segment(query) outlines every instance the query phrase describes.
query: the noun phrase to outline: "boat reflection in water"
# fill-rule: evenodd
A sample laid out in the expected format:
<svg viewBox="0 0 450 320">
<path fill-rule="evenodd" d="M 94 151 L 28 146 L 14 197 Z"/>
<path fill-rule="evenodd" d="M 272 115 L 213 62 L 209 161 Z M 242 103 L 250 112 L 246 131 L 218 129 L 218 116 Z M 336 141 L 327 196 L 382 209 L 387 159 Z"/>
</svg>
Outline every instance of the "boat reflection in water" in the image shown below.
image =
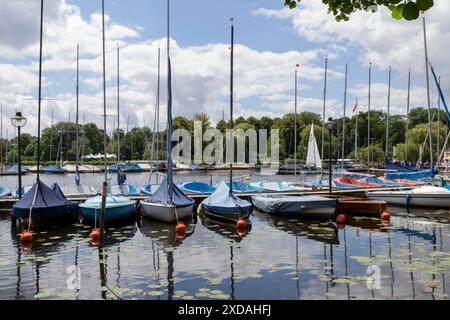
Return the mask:
<svg viewBox="0 0 450 320">
<path fill-rule="evenodd" d="M 268 223 L 278 229 L 286 232 L 290 234 L 329 244 L 339 244 L 338 229 L 335 223 L 331 222 L 326 222 L 294 219 L 286 217 L 282 217 L 274 215 L 270 215 L 263 213 L 258 213 L 261 221 Z"/>
<path fill-rule="evenodd" d="M 153 264 L 153 268 L 155 272 L 155 282 L 154 286 L 158 288 L 162 286 L 160 276 L 160 251 L 165 252 L 167 263 L 167 300 L 173 300 L 175 291 L 174 280 L 174 275 L 175 271 L 174 264 L 174 254 L 175 248 L 182 244 L 185 239 L 194 233 L 196 224 L 196 217 L 191 216 L 184 220 L 186 228 L 184 234 L 180 235 L 176 229 L 176 225 L 149 219 L 142 219 L 138 221 L 138 226 L 141 233 L 146 237 L 150 238 L 152 242 Z M 161 300 L 161 295 L 157 297 Z"/>
</svg>

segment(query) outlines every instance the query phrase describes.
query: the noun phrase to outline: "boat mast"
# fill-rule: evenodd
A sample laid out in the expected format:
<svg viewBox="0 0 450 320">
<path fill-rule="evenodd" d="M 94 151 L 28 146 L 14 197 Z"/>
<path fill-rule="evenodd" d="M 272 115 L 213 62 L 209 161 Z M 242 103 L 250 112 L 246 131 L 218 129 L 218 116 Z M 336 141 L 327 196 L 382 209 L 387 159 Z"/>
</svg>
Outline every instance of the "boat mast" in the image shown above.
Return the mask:
<svg viewBox="0 0 450 320">
<path fill-rule="evenodd" d="M 439 155 L 440 149 L 440 112 L 441 98 L 439 93 L 438 96 L 438 104 L 437 119 L 438 117 L 437 126 L 437 155 Z M 438 81 L 439 86 L 441 86 L 441 76 L 439 76 Z"/>
<path fill-rule="evenodd" d="M 151 182 L 151 179 L 153 171 L 152 164 L 156 164 L 156 172 L 158 171 L 158 165 L 155 160 L 156 160 L 158 151 L 158 145 L 157 141 L 156 142 L 157 145 L 155 153 L 155 141 L 156 139 L 157 140 L 157 132 L 158 124 L 157 126 L 158 118 L 158 113 L 160 97 L 160 48 L 158 48 L 158 52 L 157 85 L 157 93 L 155 109 L 154 120 L 152 137 L 152 141 L 150 154 L 151 154 L 150 168 L 149 183 Z M 158 183 L 158 176 L 156 173 L 156 182 Z"/>
<path fill-rule="evenodd" d="M 429 125 L 429 129 L 428 127 L 429 134 L 429 138 L 430 160 L 430 167 L 433 168 L 433 157 L 432 138 L 432 134 L 431 127 L 432 123 L 431 114 L 431 110 L 430 89 L 429 77 L 428 54 L 427 42 L 426 31 L 426 25 L 425 14 L 423 17 L 423 32 L 424 38 L 425 60 L 426 74 L 427 96 L 428 113 Z"/>
<path fill-rule="evenodd" d="M 3 171 L 3 165 L 4 167 L 3 158 L 3 104 L 4 103 L 0 102 L 0 141 L 1 145 L 0 150 L 0 170 Z"/>
<path fill-rule="evenodd" d="M 372 63 L 369 63 L 369 75 L 368 94 L 368 160 L 367 164 L 368 168 L 368 171 L 370 171 L 370 156 L 371 142 L 370 138 L 371 120 L 371 88 L 372 68 Z"/>
<path fill-rule="evenodd" d="M 297 102 L 298 82 L 298 72 L 299 64 L 297 64 L 295 70 L 295 109 L 294 128 L 294 172 L 295 180 L 297 177 Z"/>
<path fill-rule="evenodd" d="M 104 7 L 104 0 L 102 0 L 102 44 L 103 71 L 103 128 L 104 132 L 103 136 L 104 154 L 104 183 L 107 183 L 107 159 L 106 155 L 107 147 L 107 136 L 106 113 L 106 77 L 105 73 L 106 73 L 105 50 L 105 30 Z"/>
<path fill-rule="evenodd" d="M 343 169 L 344 164 L 345 152 L 345 131 L 346 117 L 346 113 L 347 93 L 348 73 L 348 63 L 346 63 L 345 68 L 345 86 L 344 95 L 343 114 L 343 122 L 342 135 L 343 133 L 342 142 L 342 151 L 341 168 Z"/>
<path fill-rule="evenodd" d="M 43 14 L 44 0 L 41 0 L 40 34 L 40 45 L 39 68 L 39 73 L 38 96 L 38 126 L 37 131 L 38 129 L 37 142 L 37 164 L 36 181 L 39 182 L 40 180 L 40 157 L 41 155 L 40 142 L 41 118 L 41 110 L 42 88 L 42 60 L 43 38 Z"/>
<path fill-rule="evenodd" d="M 75 181 L 78 186 L 80 182 L 79 177 L 79 46 L 77 43 L 77 70 L 76 91 L 76 162 L 75 177 Z"/>
<path fill-rule="evenodd" d="M 324 155 L 324 149 L 325 135 L 324 137 L 325 131 L 325 116 L 326 104 L 327 84 L 327 78 L 328 60 L 328 56 L 325 56 L 325 63 L 324 80 L 323 101 L 322 123 L 322 135 L 321 154 L 321 158 L 323 163 Z M 323 165 L 322 163 L 321 170 L 321 181 L 323 178 Z M 331 162 L 329 165 L 329 170 L 331 170 Z"/>
<path fill-rule="evenodd" d="M 358 160 L 358 109 L 357 111 L 358 103 L 358 98 L 356 98 L 355 107 L 356 114 L 355 123 L 355 164 Z"/>
<path fill-rule="evenodd" d="M 408 79 L 407 98 L 407 106 L 406 123 L 405 142 L 405 161 L 409 160 L 408 159 L 408 139 L 409 121 L 410 101 L 410 97 L 411 77 L 411 71 L 409 68 L 408 73 Z"/>
<path fill-rule="evenodd" d="M 387 109 L 386 128 L 385 147 L 385 160 L 389 159 L 388 158 L 388 153 L 389 135 L 389 124 L 390 110 L 390 106 L 391 86 L 391 74 L 392 70 L 391 66 L 389 66 L 388 87 L 388 98 Z"/>
<path fill-rule="evenodd" d="M 172 154 L 171 156 L 172 148 L 172 99 L 171 76 L 171 71 L 170 48 L 170 0 L 167 0 L 167 58 L 168 66 L 167 64 L 168 72 L 167 81 L 168 91 L 167 96 L 168 100 L 167 107 L 167 153 L 167 172 L 168 194 L 168 203 L 173 205 L 173 192 L 172 159 Z"/>
<path fill-rule="evenodd" d="M 230 64 L 230 127 L 231 139 L 233 140 L 230 142 L 234 144 L 233 133 L 232 131 L 234 127 L 233 120 L 233 84 L 234 56 L 234 18 L 230 18 L 231 26 L 231 31 Z M 234 158 L 234 151 L 232 155 L 231 153 L 230 166 L 230 195 L 232 192 L 232 186 L 233 174 L 232 170 L 233 168 L 232 166 Z M 234 150 L 234 148 L 231 149 Z"/>
</svg>

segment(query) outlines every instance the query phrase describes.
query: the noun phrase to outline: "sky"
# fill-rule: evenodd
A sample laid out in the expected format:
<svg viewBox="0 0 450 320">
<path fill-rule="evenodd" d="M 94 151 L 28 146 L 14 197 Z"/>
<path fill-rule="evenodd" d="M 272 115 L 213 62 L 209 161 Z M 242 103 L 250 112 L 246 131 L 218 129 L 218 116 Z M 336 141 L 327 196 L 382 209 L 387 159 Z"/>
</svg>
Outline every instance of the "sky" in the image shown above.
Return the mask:
<svg viewBox="0 0 450 320">
<path fill-rule="evenodd" d="M 355 98 L 359 100 L 359 112 L 367 111 L 369 62 L 373 64 L 372 87 L 372 109 L 386 111 L 388 102 L 388 68 L 392 65 L 392 83 L 390 109 L 392 114 L 406 114 L 407 82 L 408 69 L 412 74 L 411 107 L 426 106 L 426 82 L 422 18 L 412 22 L 392 20 L 389 10 L 382 9 L 375 13 L 357 12 L 349 22 L 336 22 L 321 1 L 304 0 L 296 10 L 284 9 L 282 0 L 171 0 L 170 32 L 174 98 L 173 114 L 192 118 L 195 113 L 206 112 L 214 123 L 229 115 L 229 67 L 230 17 L 234 17 L 235 33 L 235 116 L 278 117 L 294 111 L 294 65 L 299 64 L 299 112 L 308 110 L 322 115 L 325 56 L 329 58 L 326 117 L 342 117 L 344 110 L 344 87 L 345 65 L 349 64 L 346 115 L 351 117 Z M 117 45 L 120 49 L 120 125 L 122 129 L 153 124 L 157 89 L 158 47 L 161 51 L 161 111 L 160 126 L 164 129 L 166 121 L 166 0 L 105 0 L 107 101 L 108 133 L 113 130 L 117 104 Z M 95 122 L 100 126 L 103 111 L 102 84 L 101 0 L 44 0 L 43 81 L 42 128 L 49 126 L 52 121 L 75 121 L 76 47 L 80 45 L 80 123 Z M 10 138 L 16 134 L 8 119 L 18 110 L 29 119 L 24 131 L 37 136 L 37 114 L 40 0 L 4 1 L 0 2 L 0 100 L 3 106 L 3 122 L 2 135 Z M 450 1 L 435 0 L 435 6 L 426 13 L 429 58 L 441 78 L 444 94 L 450 91 L 450 66 L 447 61 L 447 45 L 450 41 Z M 435 86 L 430 76 L 431 104 L 436 107 L 438 98 Z"/>
</svg>

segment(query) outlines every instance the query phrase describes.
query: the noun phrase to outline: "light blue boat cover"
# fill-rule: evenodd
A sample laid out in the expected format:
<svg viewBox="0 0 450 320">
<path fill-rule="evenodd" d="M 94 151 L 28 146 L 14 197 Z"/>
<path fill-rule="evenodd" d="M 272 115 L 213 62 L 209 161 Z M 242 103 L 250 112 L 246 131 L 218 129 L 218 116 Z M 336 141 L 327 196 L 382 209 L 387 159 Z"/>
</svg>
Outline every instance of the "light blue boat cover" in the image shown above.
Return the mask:
<svg viewBox="0 0 450 320">
<path fill-rule="evenodd" d="M 214 211 L 219 211 L 223 213 L 230 212 L 235 212 L 237 208 L 241 213 L 249 213 L 251 209 L 252 205 L 250 202 L 239 198 L 234 194 L 230 190 L 227 184 L 223 180 L 216 188 L 215 192 L 210 196 L 202 201 L 202 205 L 207 209 Z"/>
<path fill-rule="evenodd" d="M 337 199 L 331 199 L 319 196 L 312 195 L 310 196 L 256 196 L 252 197 L 253 201 L 257 200 L 260 206 L 263 211 L 273 213 L 296 213 L 300 212 L 305 209 L 331 208 L 335 208 L 337 204 Z M 261 207 L 262 203 L 264 207 Z"/>
<path fill-rule="evenodd" d="M 166 177 L 164 179 L 157 191 L 151 196 L 144 200 L 145 202 L 150 203 L 155 203 L 163 205 L 167 205 L 172 204 L 178 207 L 186 207 L 192 205 L 194 202 L 194 200 L 190 198 L 181 190 L 174 184 L 171 185 L 172 191 L 172 203 L 170 203 L 169 199 L 169 187 L 168 182 Z"/>
<path fill-rule="evenodd" d="M 397 179 L 418 180 L 424 178 L 433 178 L 435 174 L 434 169 L 426 169 L 428 170 L 423 170 L 415 172 L 407 172 L 389 173 L 385 173 L 384 175 L 387 180 Z"/>
<path fill-rule="evenodd" d="M 216 189 L 208 184 L 203 182 L 187 182 L 179 185 L 179 188 L 186 192 L 205 194 L 209 194 L 215 191 Z"/>
<path fill-rule="evenodd" d="M 234 181 L 233 180 L 232 185 L 233 192 L 239 193 L 252 192 L 259 192 L 263 191 L 263 189 L 256 187 L 252 186 L 249 184 L 242 182 Z M 229 187 L 230 185 L 228 181 L 226 184 L 229 189 Z M 216 185 L 217 190 L 220 187 Z"/>
</svg>

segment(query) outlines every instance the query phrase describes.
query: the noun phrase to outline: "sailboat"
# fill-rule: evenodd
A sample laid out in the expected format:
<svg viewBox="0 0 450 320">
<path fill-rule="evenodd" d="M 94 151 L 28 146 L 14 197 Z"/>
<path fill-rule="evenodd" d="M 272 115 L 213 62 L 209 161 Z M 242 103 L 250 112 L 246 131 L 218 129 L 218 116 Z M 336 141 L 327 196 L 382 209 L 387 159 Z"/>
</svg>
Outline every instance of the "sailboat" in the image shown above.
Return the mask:
<svg viewBox="0 0 450 320">
<path fill-rule="evenodd" d="M 81 180 L 79 168 L 79 45 L 77 45 L 77 72 L 76 95 L 76 160 L 74 176 L 75 181 L 75 185 L 66 185 L 62 187 L 60 191 L 62 192 L 64 196 L 92 196 L 98 194 L 94 187 L 86 185 L 81 184 Z"/>
<path fill-rule="evenodd" d="M 310 134 L 309 137 L 308 146 L 305 165 L 303 174 L 304 173 L 319 173 L 322 168 L 322 162 L 319 151 L 317 143 L 314 132 L 314 124 L 311 124 Z"/>
<path fill-rule="evenodd" d="M 41 0 L 40 25 L 40 42 L 38 90 L 38 120 L 37 147 L 37 167 L 36 182 L 20 200 L 14 204 L 10 214 L 15 218 L 23 222 L 28 222 L 28 232 L 32 225 L 71 221 L 75 219 L 75 215 L 71 211 L 66 200 L 62 199 L 52 190 L 40 180 L 41 136 L 41 112 L 42 90 L 42 57 L 44 4 L 44 0 Z"/>
<path fill-rule="evenodd" d="M 157 93 L 155 109 L 153 129 L 151 149 L 151 160 L 149 166 L 150 171 L 148 183 L 141 187 L 141 192 L 147 195 L 152 195 L 159 188 L 158 179 L 158 165 L 157 161 L 159 153 L 158 135 L 159 133 L 159 115 L 160 93 L 160 48 L 158 48 L 157 86 Z M 156 184 L 152 184 L 151 181 L 154 168 L 156 171 Z M 155 150 L 155 142 L 156 144 L 156 153 Z"/>
<path fill-rule="evenodd" d="M 166 145 L 167 151 L 167 175 L 158 189 L 154 194 L 141 202 L 142 212 L 143 216 L 157 220 L 167 222 L 171 222 L 180 220 L 192 215 L 193 213 L 194 200 L 190 198 L 174 184 L 173 178 L 172 151 L 172 90 L 171 83 L 172 79 L 171 70 L 170 47 L 170 25 L 169 21 L 170 15 L 170 0 L 167 0 L 167 72 L 168 70 L 167 79 L 167 128 L 167 141 Z"/>
<path fill-rule="evenodd" d="M 215 191 L 209 197 L 202 201 L 198 211 L 204 210 L 206 215 L 231 221 L 236 221 L 240 218 L 247 219 L 251 213 L 252 205 L 249 201 L 238 198 L 233 191 L 235 182 L 233 182 L 233 158 L 230 159 L 230 179 L 228 185 L 223 181 L 217 186 Z M 231 20 L 231 28 L 230 73 L 230 129 L 234 130 L 233 121 L 233 78 L 234 56 L 234 30 L 233 17 Z"/>
<path fill-rule="evenodd" d="M 119 47 L 117 47 L 117 162 L 116 166 L 117 178 L 117 184 L 112 184 L 110 187 L 110 193 L 113 195 L 121 195 L 125 196 L 130 195 L 136 195 L 140 194 L 140 190 L 135 186 L 131 184 L 125 183 L 126 179 L 125 172 L 140 172 L 143 170 L 136 164 L 121 164 L 120 161 L 120 85 L 119 52 Z M 109 171 L 113 171 L 110 166 Z"/>
<path fill-rule="evenodd" d="M 108 194 L 106 198 L 105 207 L 105 213 L 104 220 L 105 224 L 115 223 L 119 221 L 130 220 L 134 217 L 135 209 L 135 202 L 125 197 L 115 196 Z M 82 218 L 83 216 L 83 221 L 96 224 L 99 220 L 99 216 L 102 206 L 102 196 L 98 196 L 91 198 L 79 205 Z M 105 62 L 105 34 L 104 11 L 104 0 L 102 0 L 102 19 L 103 41 L 103 102 L 104 112 L 103 116 L 104 132 L 104 166 L 105 182 L 108 181 L 107 165 L 107 161 L 106 157 L 107 153 L 106 146 L 106 89 Z"/>
</svg>

